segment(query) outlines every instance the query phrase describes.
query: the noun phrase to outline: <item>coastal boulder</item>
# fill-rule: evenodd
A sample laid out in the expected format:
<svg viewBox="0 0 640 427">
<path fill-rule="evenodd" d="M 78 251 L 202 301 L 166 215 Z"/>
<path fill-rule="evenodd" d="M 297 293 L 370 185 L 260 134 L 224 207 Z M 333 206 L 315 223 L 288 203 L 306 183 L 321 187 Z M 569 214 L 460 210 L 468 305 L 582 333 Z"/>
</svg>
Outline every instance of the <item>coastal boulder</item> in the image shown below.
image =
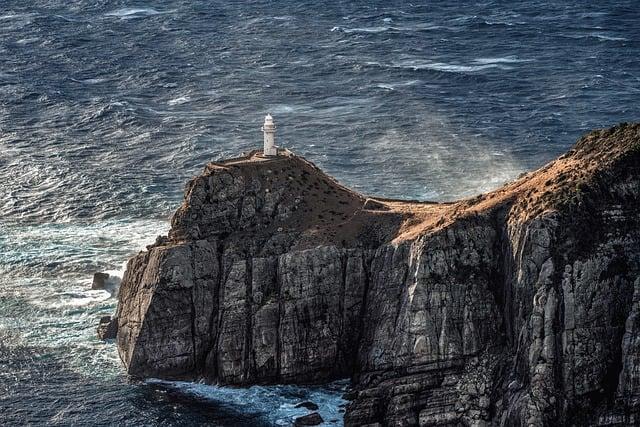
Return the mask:
<svg viewBox="0 0 640 427">
<path fill-rule="evenodd" d="M 97 329 L 97 335 L 99 339 L 104 340 L 111 339 L 115 339 L 117 335 L 118 325 L 118 319 L 110 316 L 103 316 L 99 321 Z"/>
<path fill-rule="evenodd" d="M 322 417 L 317 413 L 315 412 L 310 414 L 296 418 L 294 421 L 294 426 L 314 426 L 321 425 L 324 421 Z"/>
<path fill-rule="evenodd" d="M 110 277 L 109 274 L 100 272 L 95 272 L 93 278 L 91 290 L 104 290 L 106 287 L 107 281 Z"/>
</svg>

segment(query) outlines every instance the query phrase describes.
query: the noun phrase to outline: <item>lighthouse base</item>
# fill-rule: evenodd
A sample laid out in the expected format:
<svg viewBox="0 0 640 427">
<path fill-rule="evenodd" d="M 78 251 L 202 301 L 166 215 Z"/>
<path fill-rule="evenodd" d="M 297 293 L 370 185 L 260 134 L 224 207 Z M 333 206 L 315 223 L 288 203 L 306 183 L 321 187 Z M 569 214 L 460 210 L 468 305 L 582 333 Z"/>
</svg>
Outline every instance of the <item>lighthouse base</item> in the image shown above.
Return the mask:
<svg viewBox="0 0 640 427">
<path fill-rule="evenodd" d="M 263 155 L 267 157 L 271 157 L 279 155 L 278 154 L 278 148 L 274 146 L 273 146 L 263 150 Z"/>
</svg>

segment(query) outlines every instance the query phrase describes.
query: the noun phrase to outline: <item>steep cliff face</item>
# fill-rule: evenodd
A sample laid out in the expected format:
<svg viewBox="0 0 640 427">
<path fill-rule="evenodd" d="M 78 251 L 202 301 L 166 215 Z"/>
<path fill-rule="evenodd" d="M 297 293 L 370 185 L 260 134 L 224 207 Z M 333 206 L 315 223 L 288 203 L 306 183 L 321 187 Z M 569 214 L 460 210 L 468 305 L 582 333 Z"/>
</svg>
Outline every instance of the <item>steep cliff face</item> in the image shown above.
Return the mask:
<svg viewBox="0 0 640 427">
<path fill-rule="evenodd" d="M 620 425 L 640 422 L 640 125 L 622 125 L 585 135 L 567 155 L 491 193 L 447 205 L 367 198 L 348 190 L 303 159 L 291 154 L 269 160 L 253 155 L 207 166 L 203 174 L 188 183 L 184 203 L 174 215 L 170 234 L 130 260 L 119 292 L 117 348 L 129 372 L 137 376 L 197 378 L 228 384 L 315 382 L 350 376 L 356 392 L 344 418 L 347 424 L 426 425 Z"/>
</svg>

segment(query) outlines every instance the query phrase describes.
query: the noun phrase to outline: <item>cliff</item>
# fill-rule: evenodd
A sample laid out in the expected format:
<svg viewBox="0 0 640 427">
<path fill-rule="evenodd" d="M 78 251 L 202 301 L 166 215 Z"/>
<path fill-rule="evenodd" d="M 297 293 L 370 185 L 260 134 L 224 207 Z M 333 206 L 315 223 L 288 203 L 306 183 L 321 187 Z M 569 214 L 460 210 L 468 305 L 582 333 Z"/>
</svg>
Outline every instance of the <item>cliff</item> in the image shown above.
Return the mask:
<svg viewBox="0 0 640 427">
<path fill-rule="evenodd" d="M 321 382 L 351 376 L 355 392 L 344 419 L 348 426 L 379 422 L 384 425 L 622 425 L 640 422 L 640 125 L 623 125 L 586 134 L 566 155 L 491 193 L 453 203 L 442 204 L 369 198 L 347 189 L 302 158 L 289 153 L 269 160 L 252 155 L 206 166 L 204 173 L 188 182 L 184 202 L 173 217 L 170 233 L 130 260 L 118 295 L 118 351 L 130 375 L 172 378 L 200 378 L 226 384 Z"/>
</svg>

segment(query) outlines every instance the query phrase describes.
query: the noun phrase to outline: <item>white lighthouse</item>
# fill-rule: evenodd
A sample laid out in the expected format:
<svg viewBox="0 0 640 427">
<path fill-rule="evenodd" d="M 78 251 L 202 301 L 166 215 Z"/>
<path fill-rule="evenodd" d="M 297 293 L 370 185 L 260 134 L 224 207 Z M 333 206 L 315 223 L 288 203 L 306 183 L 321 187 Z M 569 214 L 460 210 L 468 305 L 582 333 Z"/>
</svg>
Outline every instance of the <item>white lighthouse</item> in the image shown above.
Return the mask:
<svg viewBox="0 0 640 427">
<path fill-rule="evenodd" d="M 264 147 L 263 156 L 277 156 L 278 153 L 277 148 L 275 145 L 275 135 L 276 127 L 273 120 L 272 116 L 270 114 L 266 114 L 262 130 L 264 134 Z"/>
</svg>

